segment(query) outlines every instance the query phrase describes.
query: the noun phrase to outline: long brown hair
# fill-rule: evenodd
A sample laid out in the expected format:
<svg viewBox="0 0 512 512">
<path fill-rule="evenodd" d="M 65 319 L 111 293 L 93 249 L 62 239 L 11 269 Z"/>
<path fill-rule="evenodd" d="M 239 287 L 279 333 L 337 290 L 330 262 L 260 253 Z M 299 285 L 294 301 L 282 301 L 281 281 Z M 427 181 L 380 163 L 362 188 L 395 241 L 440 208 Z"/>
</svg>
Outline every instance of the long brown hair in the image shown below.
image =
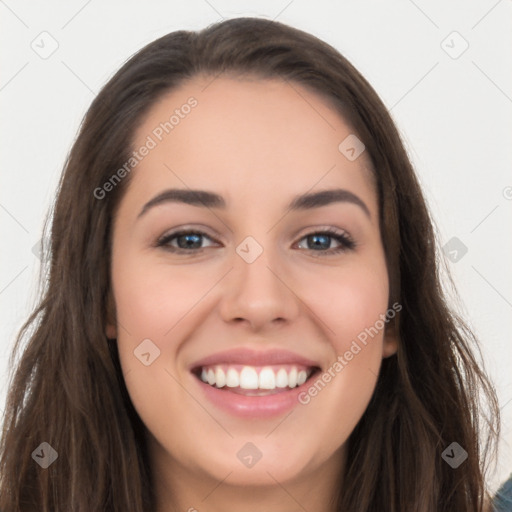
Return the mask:
<svg viewBox="0 0 512 512">
<path fill-rule="evenodd" d="M 132 405 L 124 383 L 115 340 L 106 341 L 105 325 L 112 308 L 110 273 L 113 217 L 130 179 L 130 174 L 100 200 L 94 195 L 131 156 L 134 132 L 157 99 L 200 73 L 213 79 L 222 73 L 261 78 L 279 78 L 308 88 L 328 99 L 367 147 L 378 189 L 381 231 L 390 279 L 390 304 L 398 301 L 403 308 L 395 324 L 400 340 L 397 354 L 384 360 L 372 400 L 348 441 L 348 454 L 337 505 L 343 512 L 479 512 L 483 510 L 487 462 L 499 432 L 499 410 L 494 389 L 477 360 L 478 345 L 470 329 L 447 305 L 439 273 L 440 257 L 430 216 L 412 167 L 390 114 L 371 86 L 337 50 L 313 36 L 283 24 L 256 18 L 236 18 L 213 25 L 199 32 L 177 31 L 155 40 L 127 61 L 102 89 L 87 112 L 63 171 L 55 204 L 48 247 L 43 247 L 46 263 L 41 301 L 20 330 L 10 359 L 11 371 L 0 449 L 0 509 L 6 512 L 95 511 L 152 512 L 155 505 L 143 424 Z M 453 441 L 468 453 L 467 460 L 454 470 L 441 455 Z M 58 459 L 44 470 L 31 455 L 45 441 L 58 453 Z M 17 364 L 13 364 L 23 339 L 28 339 Z"/>
</svg>

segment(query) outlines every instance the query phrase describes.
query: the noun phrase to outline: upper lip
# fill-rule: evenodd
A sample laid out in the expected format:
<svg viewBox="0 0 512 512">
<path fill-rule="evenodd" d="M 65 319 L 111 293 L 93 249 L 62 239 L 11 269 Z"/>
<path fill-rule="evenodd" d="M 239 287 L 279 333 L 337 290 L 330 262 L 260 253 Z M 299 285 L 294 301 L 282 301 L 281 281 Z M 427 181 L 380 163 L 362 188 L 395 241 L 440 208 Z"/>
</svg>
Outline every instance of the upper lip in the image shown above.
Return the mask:
<svg viewBox="0 0 512 512">
<path fill-rule="evenodd" d="M 219 364 L 240 364 L 254 366 L 266 366 L 284 364 L 295 364 L 310 367 L 320 367 L 319 363 L 294 353 L 290 351 L 281 349 L 263 350 L 257 350 L 245 348 L 238 348 L 216 353 L 201 359 L 195 362 L 190 366 L 190 371 L 201 367 Z"/>
</svg>

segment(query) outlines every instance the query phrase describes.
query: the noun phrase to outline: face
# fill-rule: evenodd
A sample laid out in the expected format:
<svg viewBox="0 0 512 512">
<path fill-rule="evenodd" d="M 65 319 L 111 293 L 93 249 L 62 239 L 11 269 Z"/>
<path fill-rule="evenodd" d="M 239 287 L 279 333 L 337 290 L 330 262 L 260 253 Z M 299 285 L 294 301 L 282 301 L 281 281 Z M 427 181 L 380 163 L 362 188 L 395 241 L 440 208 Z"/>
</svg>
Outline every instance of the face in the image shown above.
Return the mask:
<svg viewBox="0 0 512 512">
<path fill-rule="evenodd" d="M 377 195 L 365 151 L 355 160 L 352 152 L 338 148 L 353 131 L 323 98 L 299 86 L 276 80 L 249 80 L 196 78 L 156 103 L 135 134 L 135 148 L 151 147 L 133 170 L 113 226 L 112 285 L 116 318 L 107 327 L 107 337 L 117 338 L 121 365 L 130 397 L 148 431 L 151 454 L 160 472 L 178 475 L 199 475 L 220 481 L 230 472 L 229 482 L 242 485 L 268 485 L 270 474 L 281 483 L 310 478 L 314 474 L 339 474 L 344 463 L 345 443 L 366 409 L 374 389 L 382 360 L 396 351 L 396 343 L 388 324 L 382 321 L 388 310 L 389 283 L 379 228 Z M 222 197 L 216 201 L 203 194 L 198 202 L 167 193 L 171 189 L 205 191 Z M 296 197 L 328 190 L 342 190 L 331 202 L 321 197 L 289 207 Z M 176 112 L 172 127 L 164 124 Z"/>
</svg>

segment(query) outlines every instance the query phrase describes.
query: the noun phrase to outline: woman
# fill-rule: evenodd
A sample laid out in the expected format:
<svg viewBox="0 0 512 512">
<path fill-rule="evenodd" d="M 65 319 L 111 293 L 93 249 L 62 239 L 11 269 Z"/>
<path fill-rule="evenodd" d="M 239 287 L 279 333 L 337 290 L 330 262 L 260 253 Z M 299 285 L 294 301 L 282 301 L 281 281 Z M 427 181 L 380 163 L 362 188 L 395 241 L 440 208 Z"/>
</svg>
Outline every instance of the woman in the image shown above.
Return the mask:
<svg viewBox="0 0 512 512">
<path fill-rule="evenodd" d="M 282 24 L 261 19 L 241 18 L 221 22 L 197 33 L 181 31 L 168 34 L 139 51 L 110 80 L 91 105 L 65 167 L 52 221 L 48 286 L 41 303 L 24 326 L 17 343 L 35 325 L 10 385 L 1 448 L 0 510 L 103 510 L 107 511 L 258 510 L 481 512 L 488 498 L 485 488 L 485 465 L 499 429 L 499 411 L 494 390 L 474 356 L 475 337 L 446 304 L 439 279 L 434 232 L 421 190 L 392 120 L 374 90 L 342 55 L 315 37 Z M 490 412 L 482 428 L 479 408 L 483 402 Z"/>
</svg>

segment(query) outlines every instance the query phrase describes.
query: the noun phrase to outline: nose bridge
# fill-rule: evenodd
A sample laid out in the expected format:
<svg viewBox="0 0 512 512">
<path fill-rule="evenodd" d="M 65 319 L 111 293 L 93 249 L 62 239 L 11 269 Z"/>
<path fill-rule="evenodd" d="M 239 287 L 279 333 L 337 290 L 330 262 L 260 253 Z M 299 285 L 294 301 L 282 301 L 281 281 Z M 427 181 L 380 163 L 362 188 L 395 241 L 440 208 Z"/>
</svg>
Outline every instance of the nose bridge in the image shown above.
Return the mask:
<svg viewBox="0 0 512 512">
<path fill-rule="evenodd" d="M 291 319 L 298 313 L 297 298 L 286 284 L 287 279 L 283 271 L 285 264 L 279 258 L 280 252 L 271 235 L 263 230 L 254 236 L 250 235 L 244 238 L 235 248 L 234 261 L 227 292 L 224 296 L 222 309 L 225 320 L 238 319 L 244 319 L 254 325 L 272 321 L 276 319 Z"/>
<path fill-rule="evenodd" d="M 272 267 L 277 268 L 282 266 L 277 263 L 277 248 L 273 246 L 270 236 L 267 236 L 261 244 L 254 236 L 247 236 L 236 248 L 235 270 L 240 274 L 240 281 L 239 285 L 250 285 L 250 289 L 267 289 L 266 292 L 278 292 L 282 284 L 277 278 L 275 274 L 276 270 L 271 271 Z M 263 239 L 259 236 L 260 241 Z"/>
</svg>

